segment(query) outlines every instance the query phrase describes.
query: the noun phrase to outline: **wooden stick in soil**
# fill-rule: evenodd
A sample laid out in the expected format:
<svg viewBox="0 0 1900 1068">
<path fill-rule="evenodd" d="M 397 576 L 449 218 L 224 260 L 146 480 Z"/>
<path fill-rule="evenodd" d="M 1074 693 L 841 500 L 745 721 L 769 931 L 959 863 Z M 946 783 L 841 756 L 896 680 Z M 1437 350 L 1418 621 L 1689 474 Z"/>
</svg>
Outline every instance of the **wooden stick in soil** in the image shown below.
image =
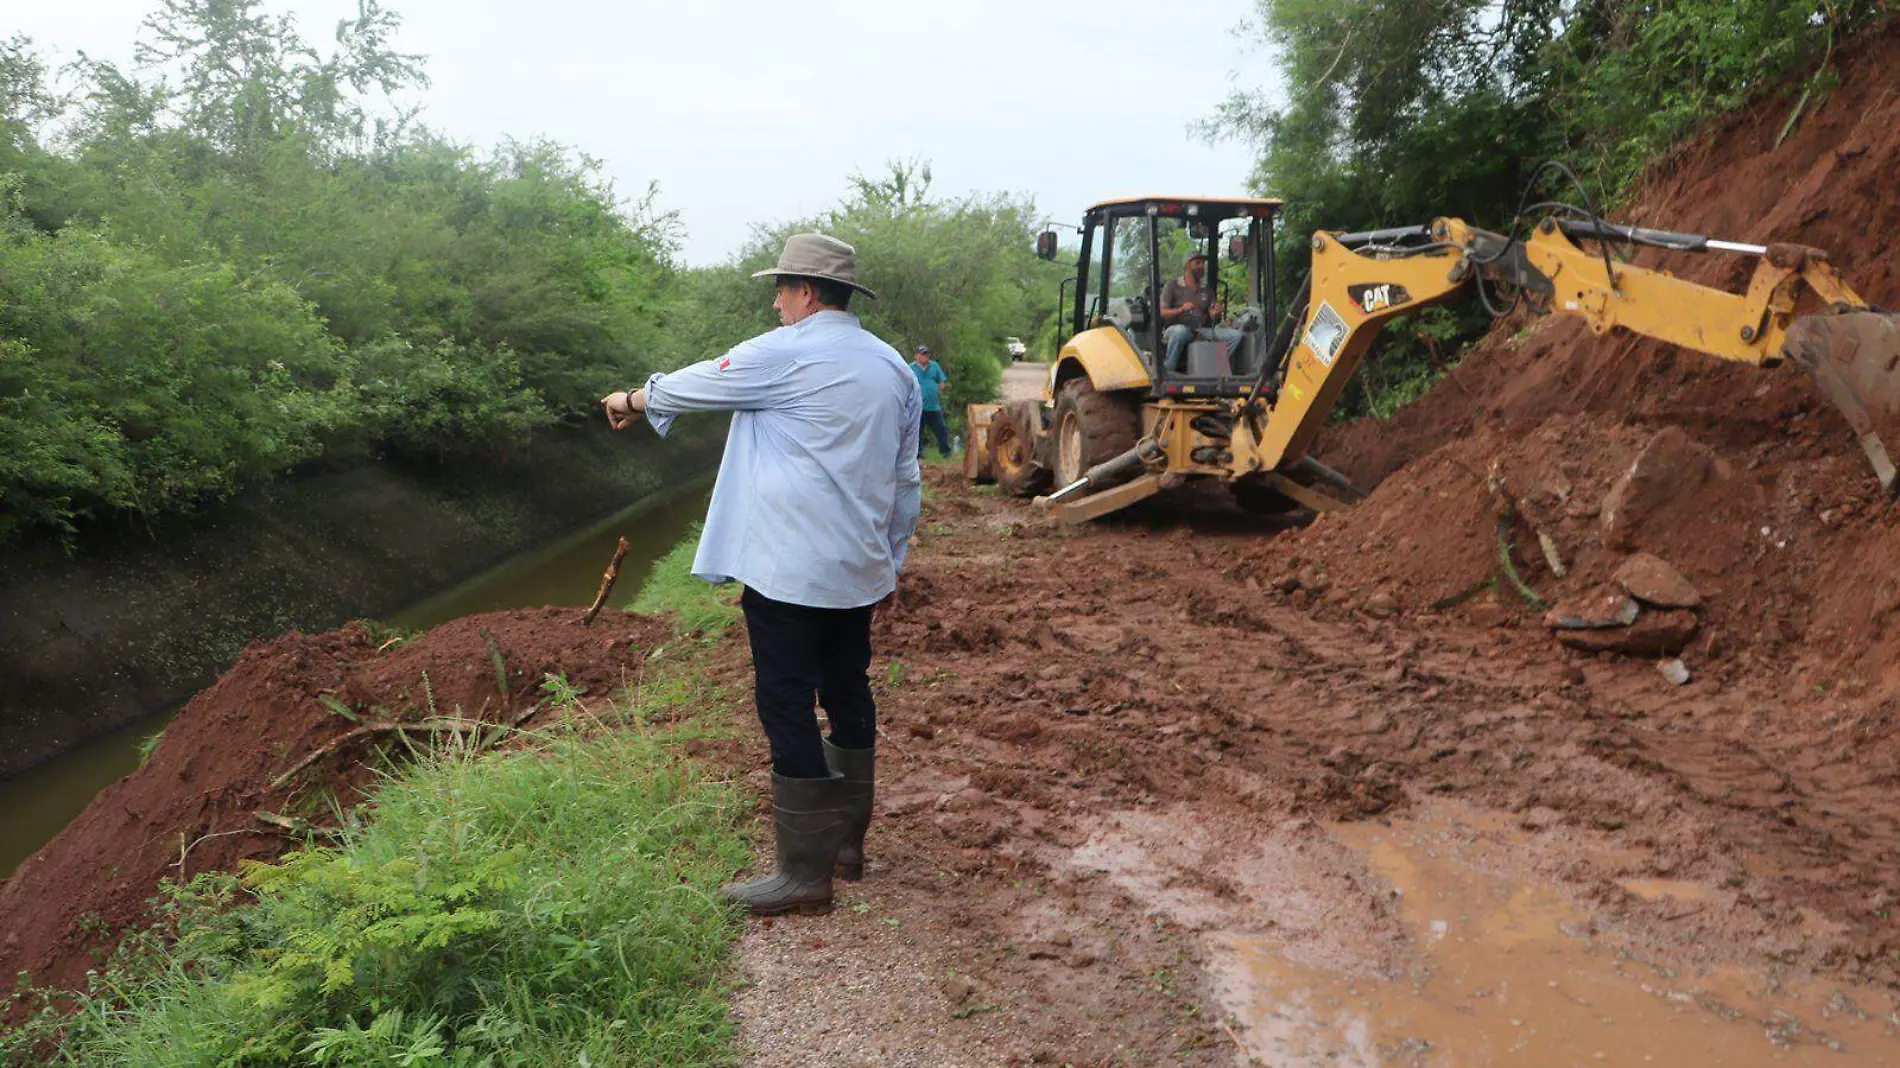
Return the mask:
<svg viewBox="0 0 1900 1068">
<path fill-rule="evenodd" d="M 621 564 L 630 547 L 628 540 L 624 537 L 620 537 L 613 557 L 604 575 L 595 600 L 583 618 L 583 626 L 590 626 L 606 602 L 617 579 Z"/>
<path fill-rule="evenodd" d="M 495 724 L 460 719 L 436 718 L 413 723 L 375 723 L 362 725 L 347 731 L 307 754 L 294 765 L 272 781 L 271 789 L 280 789 L 299 773 L 326 756 L 334 753 L 356 739 L 375 734 L 388 733 L 428 733 L 449 732 L 461 734 L 471 733 L 485 729 L 501 729 Z"/>
</svg>

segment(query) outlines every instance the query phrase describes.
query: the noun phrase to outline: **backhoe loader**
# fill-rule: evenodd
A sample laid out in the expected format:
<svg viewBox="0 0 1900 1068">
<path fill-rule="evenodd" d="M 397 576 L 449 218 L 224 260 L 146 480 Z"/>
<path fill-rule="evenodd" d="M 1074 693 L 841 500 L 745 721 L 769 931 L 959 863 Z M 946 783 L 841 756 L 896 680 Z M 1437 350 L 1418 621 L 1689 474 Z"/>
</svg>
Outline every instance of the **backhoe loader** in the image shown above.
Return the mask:
<svg viewBox="0 0 1900 1068">
<path fill-rule="evenodd" d="M 1883 438 L 1900 416 L 1900 331 L 1895 317 L 1872 307 L 1837 277 L 1822 251 L 1791 244 L 1753 245 L 1608 223 L 1586 208 L 1550 204 L 1524 237 L 1491 233 L 1451 217 L 1416 226 L 1351 233 L 1315 232 L 1310 275 L 1282 312 L 1274 284 L 1273 230 L 1280 200 L 1147 197 L 1099 202 L 1084 215 L 1074 285 L 1066 332 L 1040 401 L 973 407 L 970 426 L 982 428 L 980 460 L 967 468 L 1015 495 L 1028 496 L 1066 522 L 1081 522 L 1114 512 L 1191 478 L 1223 480 L 1243 507 L 1263 511 L 1334 511 L 1361 497 L 1346 479 L 1308 455 L 1314 439 L 1382 326 L 1397 316 L 1469 295 L 1528 306 L 1533 312 L 1581 317 L 1598 337 L 1618 328 L 1728 360 L 1768 367 L 1788 360 L 1808 372 L 1855 432 L 1883 489 L 1893 494 L 1897 471 Z M 1232 312 L 1225 328 L 1199 330 L 1171 362 L 1156 300 L 1177 265 L 1196 252 L 1209 261 L 1209 284 Z M 1757 261 L 1749 287 L 1737 295 L 1614 258 L 1613 254 L 1634 247 L 1751 257 Z M 1058 244 L 1053 230 L 1039 234 L 1037 253 L 1054 260 Z"/>
</svg>

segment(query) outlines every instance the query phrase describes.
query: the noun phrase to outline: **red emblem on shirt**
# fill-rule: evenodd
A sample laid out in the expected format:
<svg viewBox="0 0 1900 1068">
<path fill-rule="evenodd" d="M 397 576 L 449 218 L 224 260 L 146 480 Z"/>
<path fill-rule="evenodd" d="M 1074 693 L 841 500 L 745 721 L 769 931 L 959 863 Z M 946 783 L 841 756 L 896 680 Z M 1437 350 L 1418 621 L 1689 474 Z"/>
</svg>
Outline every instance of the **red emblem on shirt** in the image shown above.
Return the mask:
<svg viewBox="0 0 1900 1068">
<path fill-rule="evenodd" d="M 732 361 L 729 356 L 721 359 L 717 365 L 717 369 L 723 372 L 724 371 L 729 369 Z"/>
</svg>

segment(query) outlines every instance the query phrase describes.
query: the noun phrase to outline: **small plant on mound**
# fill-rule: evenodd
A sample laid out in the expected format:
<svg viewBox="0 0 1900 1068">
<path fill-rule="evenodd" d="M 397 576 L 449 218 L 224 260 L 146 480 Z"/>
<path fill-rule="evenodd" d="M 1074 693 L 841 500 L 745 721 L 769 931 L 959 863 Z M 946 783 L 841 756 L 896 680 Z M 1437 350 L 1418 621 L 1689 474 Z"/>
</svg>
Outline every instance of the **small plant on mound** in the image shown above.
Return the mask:
<svg viewBox="0 0 1900 1068">
<path fill-rule="evenodd" d="M 204 876 L 169 893 L 158 929 L 133 937 L 83 995 L 51 995 L 77 1009 L 70 1016 L 49 1007 L 0 1040 L 0 1062 L 61 1064 L 198 1066 L 399 1065 L 426 1068 L 521 1064 L 723 1064 L 731 1062 L 724 982 L 734 923 L 715 891 L 747 858 L 731 793 L 673 755 L 670 733 L 641 730 L 556 738 L 538 749 L 434 759 L 388 781 L 329 846 L 295 851 L 278 864 L 249 866 L 239 875 Z M 653 686 L 648 704 L 694 691 Z M 678 710 L 642 708 L 634 711 L 643 722 Z"/>
</svg>

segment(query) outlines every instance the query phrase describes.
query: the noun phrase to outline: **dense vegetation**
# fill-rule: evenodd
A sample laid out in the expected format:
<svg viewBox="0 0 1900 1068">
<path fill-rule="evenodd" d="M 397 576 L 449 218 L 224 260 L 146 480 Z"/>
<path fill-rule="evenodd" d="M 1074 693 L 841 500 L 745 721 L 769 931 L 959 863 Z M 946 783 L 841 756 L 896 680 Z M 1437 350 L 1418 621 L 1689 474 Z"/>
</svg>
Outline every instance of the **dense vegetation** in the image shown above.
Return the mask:
<svg viewBox="0 0 1900 1068">
<path fill-rule="evenodd" d="M 924 341 L 945 354 L 962 396 L 987 400 L 1003 335 L 1032 333 L 1030 206 L 1004 199 L 929 200 L 927 167 L 898 165 L 887 180 L 863 180 L 825 217 L 771 229 L 732 263 L 693 271 L 678 263 L 679 225 L 650 188 L 630 201 L 611 188 L 598 163 L 561 146 L 530 140 L 481 154 L 431 131 L 395 103 L 424 84 L 421 61 L 391 48 L 396 17 L 368 0 L 322 53 L 253 0 L 165 0 L 145 25 L 135 69 L 82 60 L 61 92 L 28 40 L 0 42 L 0 543 L 123 517 L 177 511 L 312 465 L 351 464 L 373 456 L 416 462 L 510 447 L 538 428 L 593 419 L 598 396 L 654 370 L 710 355 L 774 322 L 768 289 L 743 273 L 769 263 L 784 232 L 823 225 L 865 248 L 865 275 L 885 292 L 859 310 L 895 345 Z"/>
<path fill-rule="evenodd" d="M 1579 173 L 1599 211 L 1620 201 L 1652 160 L 1704 123 L 1783 83 L 1794 89 L 1771 100 L 1794 121 L 1829 78 L 1828 58 L 1843 39 L 1887 16 L 1889 0 L 1463 0 L 1422 4 L 1407 0 L 1258 0 L 1251 35 L 1275 56 L 1281 80 L 1273 94 L 1236 94 L 1223 105 L 1211 129 L 1252 139 L 1261 147 L 1253 185 L 1288 201 L 1281 260 L 1288 285 L 1297 285 L 1306 263 L 1306 235 L 1313 230 L 1399 225 L 1454 214 L 1494 228 L 1508 227 L 1531 172 L 1545 159 L 1564 159 Z M 1349 411 L 1389 409 L 1393 400 L 1417 393 L 1444 362 L 1445 340 L 1466 337 L 1486 322 L 1478 309 L 1429 314 L 1387 333 L 1397 341 L 1361 372 L 1379 385 L 1348 397 Z M 1575 203 L 1581 193 L 1558 179 L 1539 189 Z"/>
</svg>

